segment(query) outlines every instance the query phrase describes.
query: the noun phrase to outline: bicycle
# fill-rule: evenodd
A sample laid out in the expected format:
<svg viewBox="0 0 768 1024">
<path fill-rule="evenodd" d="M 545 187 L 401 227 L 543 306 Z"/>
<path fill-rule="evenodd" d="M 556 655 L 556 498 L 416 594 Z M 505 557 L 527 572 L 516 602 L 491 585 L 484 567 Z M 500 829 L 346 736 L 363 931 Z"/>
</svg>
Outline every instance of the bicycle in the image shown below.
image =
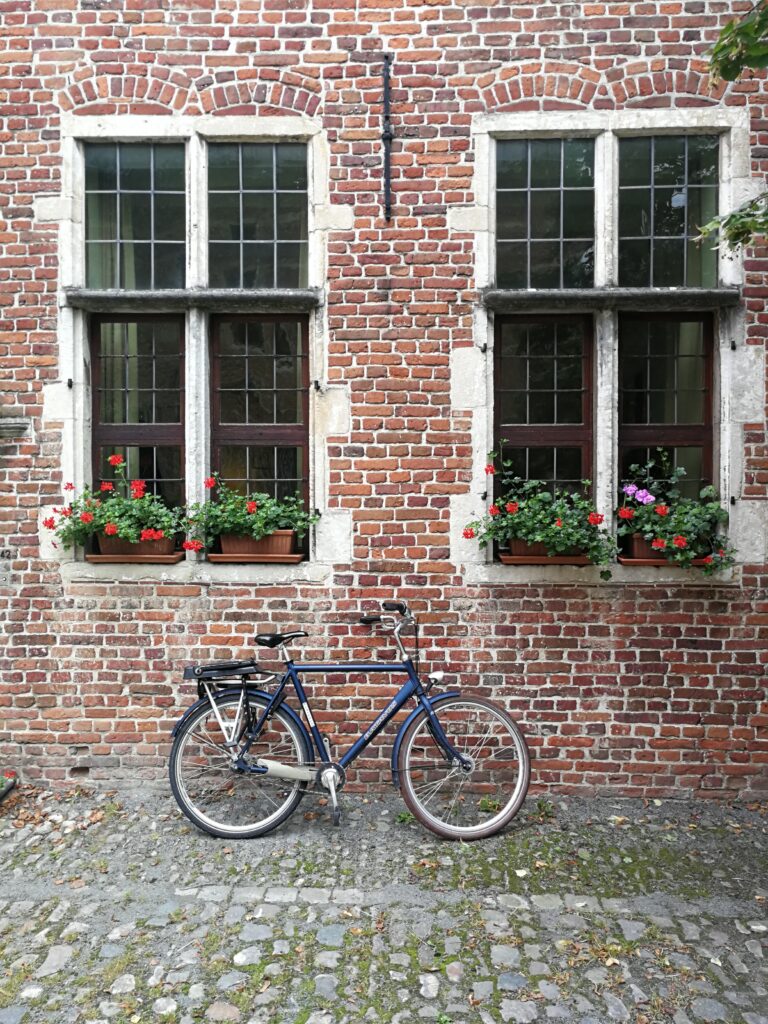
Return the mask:
<svg viewBox="0 0 768 1024">
<path fill-rule="evenodd" d="M 434 833 L 451 840 L 477 840 L 496 834 L 519 812 L 529 785 L 530 761 L 524 737 L 509 715 L 490 701 L 452 691 L 430 695 L 431 688 L 445 676 L 442 671 L 428 675 L 424 684 L 418 676 L 418 622 L 403 602 L 382 602 L 383 615 L 362 615 L 359 623 L 391 631 L 402 661 L 392 662 L 294 663 L 286 645 L 309 634 L 303 631 L 256 635 L 257 646 L 279 650 L 286 668 L 272 693 L 262 688 L 278 679 L 278 673 L 265 673 L 254 659 L 187 666 L 183 678 L 197 680 L 198 699 L 174 726 L 169 770 L 171 787 L 182 812 L 199 828 L 215 836 L 230 839 L 262 836 L 282 824 L 296 809 L 309 785 L 328 791 L 334 826 L 341 820 L 337 794 L 344 788 L 347 768 L 411 698 L 418 704 L 398 729 L 391 753 L 392 777 L 413 817 Z M 406 673 L 407 679 L 385 707 L 338 761 L 333 761 L 329 737 L 319 731 L 300 677 L 328 673 Z M 416 665 L 406 650 L 400 633 L 408 626 L 414 629 Z M 286 700 L 291 683 L 307 723 Z"/>
</svg>

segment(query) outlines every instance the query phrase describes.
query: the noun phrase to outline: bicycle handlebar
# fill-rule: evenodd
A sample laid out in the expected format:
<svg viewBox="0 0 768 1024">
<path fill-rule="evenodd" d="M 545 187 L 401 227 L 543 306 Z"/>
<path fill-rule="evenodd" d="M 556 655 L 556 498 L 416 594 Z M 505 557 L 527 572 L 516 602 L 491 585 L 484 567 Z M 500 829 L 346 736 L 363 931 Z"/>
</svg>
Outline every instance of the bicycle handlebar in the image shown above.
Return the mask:
<svg viewBox="0 0 768 1024">
<path fill-rule="evenodd" d="M 365 625 L 371 625 L 376 624 L 381 622 L 381 616 L 375 615 L 363 615 L 359 620 L 360 624 Z"/>
</svg>

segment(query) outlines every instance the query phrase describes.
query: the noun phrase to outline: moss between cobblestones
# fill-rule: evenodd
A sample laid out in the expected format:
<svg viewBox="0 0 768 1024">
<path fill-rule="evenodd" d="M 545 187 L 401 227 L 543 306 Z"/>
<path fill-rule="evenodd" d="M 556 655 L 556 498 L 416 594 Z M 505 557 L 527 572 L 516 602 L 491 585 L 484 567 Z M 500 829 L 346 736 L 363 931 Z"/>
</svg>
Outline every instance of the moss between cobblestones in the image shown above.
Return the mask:
<svg viewBox="0 0 768 1024">
<path fill-rule="evenodd" d="M 590 892 L 598 878 L 601 896 L 611 898 L 650 893 L 656 891 L 673 891 L 685 898 L 707 898 L 716 887 L 714 869 L 729 870 L 721 861 L 716 865 L 703 861 L 696 850 L 684 849 L 662 836 L 648 840 L 637 839 L 636 832 L 625 834 L 627 842 L 622 844 L 599 834 L 591 836 L 589 847 L 576 849 L 574 840 L 569 834 L 555 831 L 547 834 L 507 837 L 495 848 L 474 845 L 462 848 L 449 871 L 440 870 L 435 861 L 421 866 L 414 864 L 412 870 L 426 887 L 438 890 L 446 885 L 458 889 L 479 889 L 501 885 L 510 893 L 533 895 L 562 890 L 564 886 L 575 892 Z M 759 856 L 768 875 L 768 854 Z"/>
<path fill-rule="evenodd" d="M 7 1007 L 13 1003 L 21 987 L 31 977 L 31 971 L 27 970 L 8 972 L 0 975 L 0 1009 Z M 3 961 L 3 951 L 0 949 L 0 961 Z"/>
</svg>

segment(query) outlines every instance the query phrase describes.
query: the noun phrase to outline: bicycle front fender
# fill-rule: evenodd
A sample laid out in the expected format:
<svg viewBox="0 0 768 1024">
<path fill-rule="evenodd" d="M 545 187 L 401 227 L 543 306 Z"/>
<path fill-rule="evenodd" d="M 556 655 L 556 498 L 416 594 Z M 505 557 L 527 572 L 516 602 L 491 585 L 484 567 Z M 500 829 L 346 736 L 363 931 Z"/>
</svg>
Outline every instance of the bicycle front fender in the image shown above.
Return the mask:
<svg viewBox="0 0 768 1024">
<path fill-rule="evenodd" d="M 392 750 L 391 761 L 392 780 L 394 788 L 399 788 L 399 772 L 397 766 L 399 751 L 405 732 L 416 717 L 424 711 L 420 704 L 408 717 L 401 726 L 397 734 Z M 460 691 L 449 691 L 437 695 L 431 698 L 427 696 L 426 701 L 432 707 L 449 698 L 455 698 L 460 696 Z"/>
<path fill-rule="evenodd" d="M 313 750 L 312 740 L 303 721 L 290 705 L 284 702 L 280 706 L 281 711 L 287 715 L 298 728 L 306 742 L 309 750 Z M 174 739 L 184 722 L 201 706 L 210 704 L 208 698 L 204 697 L 188 708 L 174 726 L 171 734 Z M 272 699 L 273 695 L 265 691 L 249 687 L 245 689 L 247 694 L 256 695 L 261 697 L 268 701 Z M 242 692 L 242 687 L 235 687 L 217 692 L 213 700 L 231 694 L 238 695 Z"/>
</svg>

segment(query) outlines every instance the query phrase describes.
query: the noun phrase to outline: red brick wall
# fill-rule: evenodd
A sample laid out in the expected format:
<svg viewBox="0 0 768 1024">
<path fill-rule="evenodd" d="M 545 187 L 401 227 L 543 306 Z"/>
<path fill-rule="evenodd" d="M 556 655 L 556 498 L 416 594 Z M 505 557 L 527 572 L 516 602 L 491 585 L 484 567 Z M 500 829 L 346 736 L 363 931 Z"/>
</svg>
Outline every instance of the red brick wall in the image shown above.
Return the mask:
<svg viewBox="0 0 768 1024">
<path fill-rule="evenodd" d="M 370 655 L 370 632 L 353 624 L 363 605 L 397 594 L 422 614 L 426 662 L 448 669 L 448 682 L 492 693 L 519 716 L 534 752 L 534 782 L 542 786 L 650 795 L 765 796 L 768 789 L 768 566 L 746 566 L 736 585 L 514 585 L 465 586 L 449 551 L 449 496 L 467 491 L 472 472 L 471 413 L 450 406 L 450 350 L 472 342 L 473 236 L 447 232 L 447 207 L 473 201 L 471 116 L 486 111 L 749 104 L 753 122 L 753 174 L 768 170 L 764 79 L 711 89 L 703 56 L 722 23 L 749 3 L 679 2 L 514 5 L 436 0 L 171 0 L 159 9 L 155 0 L 2 0 L 0 54 L 6 74 L 0 86 L 0 346 L 3 414 L 30 417 L 29 435 L 2 444 L 0 466 L 1 546 L 11 550 L 12 586 L 1 588 L 0 750 L 32 780 L 111 779 L 162 772 L 171 722 L 191 696 L 179 684 L 181 665 L 190 660 L 245 654 L 256 629 L 297 627 L 313 634 L 305 653 Z M 63 584 L 56 563 L 41 561 L 38 546 L 39 505 L 61 501 L 61 423 L 41 419 L 43 385 L 70 376 L 57 355 L 57 229 L 34 218 L 33 199 L 60 190 L 59 112 L 82 114 L 308 114 L 320 119 L 331 146 L 331 202 L 354 206 L 354 229 L 329 236 L 328 339 L 329 381 L 349 385 L 352 405 L 351 433 L 330 441 L 330 506 L 353 511 L 353 563 L 337 566 L 328 585 Z M 318 717 L 338 738 L 353 731 L 382 688 L 336 682 L 318 692 Z M 395 217 L 386 224 L 381 205 L 381 52 L 394 52 L 393 88 Z M 744 430 L 745 496 L 768 499 L 768 454 L 765 419 Z M 748 343 L 765 345 L 766 250 L 747 259 Z M 370 781 L 386 776 L 386 763 L 373 757 L 356 776 Z"/>
</svg>

